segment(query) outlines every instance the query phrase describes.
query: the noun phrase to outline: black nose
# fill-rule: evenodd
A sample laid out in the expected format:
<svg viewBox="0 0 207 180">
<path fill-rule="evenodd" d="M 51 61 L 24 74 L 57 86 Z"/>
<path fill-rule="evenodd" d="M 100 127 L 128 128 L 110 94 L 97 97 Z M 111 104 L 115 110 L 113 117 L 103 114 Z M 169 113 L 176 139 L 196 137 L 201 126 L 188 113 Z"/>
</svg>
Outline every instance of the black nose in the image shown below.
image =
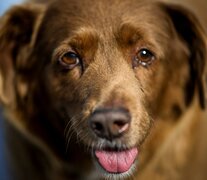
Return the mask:
<svg viewBox="0 0 207 180">
<path fill-rule="evenodd" d="M 123 108 L 118 108 L 114 109 L 110 108 L 106 108 L 102 109 L 97 109 L 92 115 L 89 120 L 89 123 L 90 127 L 97 136 L 110 140 L 115 139 L 113 138 L 121 137 L 129 128 L 131 117 L 128 110 Z"/>
</svg>

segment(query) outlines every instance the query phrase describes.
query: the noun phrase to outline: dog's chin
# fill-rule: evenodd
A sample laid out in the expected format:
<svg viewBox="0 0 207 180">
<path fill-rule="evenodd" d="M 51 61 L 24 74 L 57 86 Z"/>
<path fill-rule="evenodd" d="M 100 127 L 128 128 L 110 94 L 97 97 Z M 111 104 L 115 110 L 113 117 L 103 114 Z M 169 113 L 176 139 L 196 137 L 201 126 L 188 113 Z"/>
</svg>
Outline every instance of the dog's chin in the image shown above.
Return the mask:
<svg viewBox="0 0 207 180">
<path fill-rule="evenodd" d="M 123 179 L 127 179 L 135 176 L 134 175 L 134 174 L 136 170 L 137 164 L 137 160 L 135 161 L 128 171 L 121 173 L 112 173 L 108 172 L 101 167 L 99 163 L 95 160 L 94 161 L 96 162 L 94 162 L 96 166 L 97 172 L 98 170 L 98 175 L 101 180 L 101 178 L 104 179 L 111 179 L 115 180 L 118 179 L 116 180 Z"/>
<path fill-rule="evenodd" d="M 125 149 L 122 150 L 118 149 L 97 149 L 93 151 L 93 160 L 95 164 L 96 168 L 99 173 L 100 177 L 104 178 L 105 179 L 120 179 L 132 177 L 136 169 L 137 164 L 138 152 L 138 148 L 134 147 L 133 148 Z"/>
</svg>

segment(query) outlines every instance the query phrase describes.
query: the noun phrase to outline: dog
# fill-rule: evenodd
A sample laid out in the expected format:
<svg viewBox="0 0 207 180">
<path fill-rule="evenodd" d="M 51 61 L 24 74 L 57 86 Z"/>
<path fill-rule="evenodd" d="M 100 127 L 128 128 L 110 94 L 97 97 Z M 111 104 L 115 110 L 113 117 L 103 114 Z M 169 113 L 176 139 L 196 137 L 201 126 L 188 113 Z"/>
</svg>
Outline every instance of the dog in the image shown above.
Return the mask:
<svg viewBox="0 0 207 180">
<path fill-rule="evenodd" d="M 206 71 L 206 36 L 205 31 L 198 19 L 193 13 L 184 7 L 161 2 L 132 0 L 123 1 L 119 0 L 110 1 L 106 0 L 55 0 L 45 4 L 23 4 L 12 8 L 0 19 L 0 98 L 5 117 L 5 129 L 10 179 L 20 180 L 25 179 L 36 180 L 95 179 L 180 180 L 180 179 L 201 180 L 207 179 L 206 169 L 207 165 L 207 130 L 206 93 L 207 76 Z"/>
</svg>

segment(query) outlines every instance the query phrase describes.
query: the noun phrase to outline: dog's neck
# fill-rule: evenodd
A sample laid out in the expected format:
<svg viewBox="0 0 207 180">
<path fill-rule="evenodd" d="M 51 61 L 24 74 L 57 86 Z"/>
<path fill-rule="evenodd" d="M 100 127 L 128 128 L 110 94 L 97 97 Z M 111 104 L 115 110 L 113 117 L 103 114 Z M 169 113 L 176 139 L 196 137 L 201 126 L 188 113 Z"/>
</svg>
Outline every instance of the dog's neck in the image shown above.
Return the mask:
<svg viewBox="0 0 207 180">
<path fill-rule="evenodd" d="M 174 123 L 172 121 L 162 120 L 156 120 L 154 127 L 145 144 L 140 155 L 140 163 L 144 167 L 139 175 L 139 179 L 150 179 L 153 177 L 162 179 L 178 179 L 177 174 L 179 174 L 178 171 L 191 164 L 190 154 L 196 154 L 197 148 L 196 142 L 199 141 L 198 136 L 200 131 L 201 125 L 207 120 L 203 117 L 206 117 L 206 111 L 201 110 L 198 99 L 195 95 L 194 100 L 185 113 L 181 116 L 179 120 Z M 167 158 L 169 162 L 165 162 Z M 169 172 L 166 174 L 163 172 Z M 200 122 L 203 121 L 203 123 Z M 183 170 L 186 171 L 186 169 Z"/>
<path fill-rule="evenodd" d="M 22 152 L 18 153 L 27 153 L 32 149 L 30 149 L 32 145 L 36 149 L 28 154 L 33 154 L 33 158 L 38 159 L 40 155 L 39 155 L 39 151 L 42 156 L 46 158 L 45 162 L 39 162 L 45 164 L 49 164 L 51 173 L 54 169 L 54 177 L 68 177 L 71 179 L 81 179 L 81 177 L 85 177 L 90 171 L 92 167 L 92 163 L 90 159 L 90 154 L 86 153 L 85 149 L 78 141 L 76 136 L 70 138 L 70 142 L 67 149 L 66 147 L 66 143 L 65 139 L 61 135 L 57 133 L 57 135 L 60 140 L 60 146 L 55 143 L 56 147 L 54 147 L 52 143 L 47 141 L 44 134 L 40 133 L 42 129 L 36 130 L 38 129 L 32 129 L 28 127 L 27 121 L 23 122 L 22 121 L 23 119 L 19 111 L 5 112 L 6 117 L 9 127 L 8 133 L 14 132 L 18 132 L 17 136 L 13 137 L 13 133 L 5 135 L 14 141 L 20 141 L 17 143 L 8 144 L 12 146 L 7 148 L 12 148 L 18 150 L 20 146 L 25 147 L 25 149 L 21 149 Z M 55 135 L 50 130 L 52 129 L 48 129 L 43 127 L 44 129 L 49 131 L 43 133 L 51 135 L 51 141 Z M 36 123 L 40 123 L 35 125 L 41 127 L 41 119 L 37 119 Z M 64 127 L 61 128 L 64 134 Z M 38 153 L 36 154 L 36 150 L 38 150 Z M 21 146 L 23 142 L 24 146 Z M 36 132 L 37 134 L 33 134 Z M 34 122 L 36 121 L 31 121 Z"/>
</svg>

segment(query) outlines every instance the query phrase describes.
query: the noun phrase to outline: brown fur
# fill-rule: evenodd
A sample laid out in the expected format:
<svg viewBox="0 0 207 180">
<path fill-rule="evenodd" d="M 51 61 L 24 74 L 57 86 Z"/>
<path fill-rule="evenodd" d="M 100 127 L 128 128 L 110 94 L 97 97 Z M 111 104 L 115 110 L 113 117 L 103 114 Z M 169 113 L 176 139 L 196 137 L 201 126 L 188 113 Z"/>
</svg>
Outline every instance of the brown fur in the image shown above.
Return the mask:
<svg viewBox="0 0 207 180">
<path fill-rule="evenodd" d="M 121 1 L 69 0 L 58 0 L 46 5 L 25 5 L 12 8 L 1 18 L 0 33 L 0 98 L 5 111 L 8 148 L 12 174 L 14 179 L 102 179 L 119 179 L 130 178 L 142 180 L 159 179 L 157 180 L 182 179 L 203 180 L 207 178 L 205 167 L 207 166 L 207 144 L 205 140 L 207 133 L 207 123 L 205 106 L 206 66 L 206 50 L 205 33 L 198 20 L 191 12 L 179 6 L 155 2 L 146 2 L 135 0 Z M 110 142 L 99 138 L 91 131 L 88 125 L 88 120 L 93 112 L 99 108 L 112 108 L 122 107 L 128 109 L 132 117 L 129 131 L 123 136 Z M 135 146 L 139 148 L 138 164 L 136 170 L 128 175 L 111 175 L 103 174 L 94 167 L 92 160 L 91 151 L 98 148 L 130 148 Z M 66 51 L 74 51 L 81 57 L 82 63 L 71 70 L 63 69 L 58 60 Z M 134 61 L 140 48 L 147 48 L 153 52 L 155 59 L 151 64 L 144 66 Z"/>
</svg>

